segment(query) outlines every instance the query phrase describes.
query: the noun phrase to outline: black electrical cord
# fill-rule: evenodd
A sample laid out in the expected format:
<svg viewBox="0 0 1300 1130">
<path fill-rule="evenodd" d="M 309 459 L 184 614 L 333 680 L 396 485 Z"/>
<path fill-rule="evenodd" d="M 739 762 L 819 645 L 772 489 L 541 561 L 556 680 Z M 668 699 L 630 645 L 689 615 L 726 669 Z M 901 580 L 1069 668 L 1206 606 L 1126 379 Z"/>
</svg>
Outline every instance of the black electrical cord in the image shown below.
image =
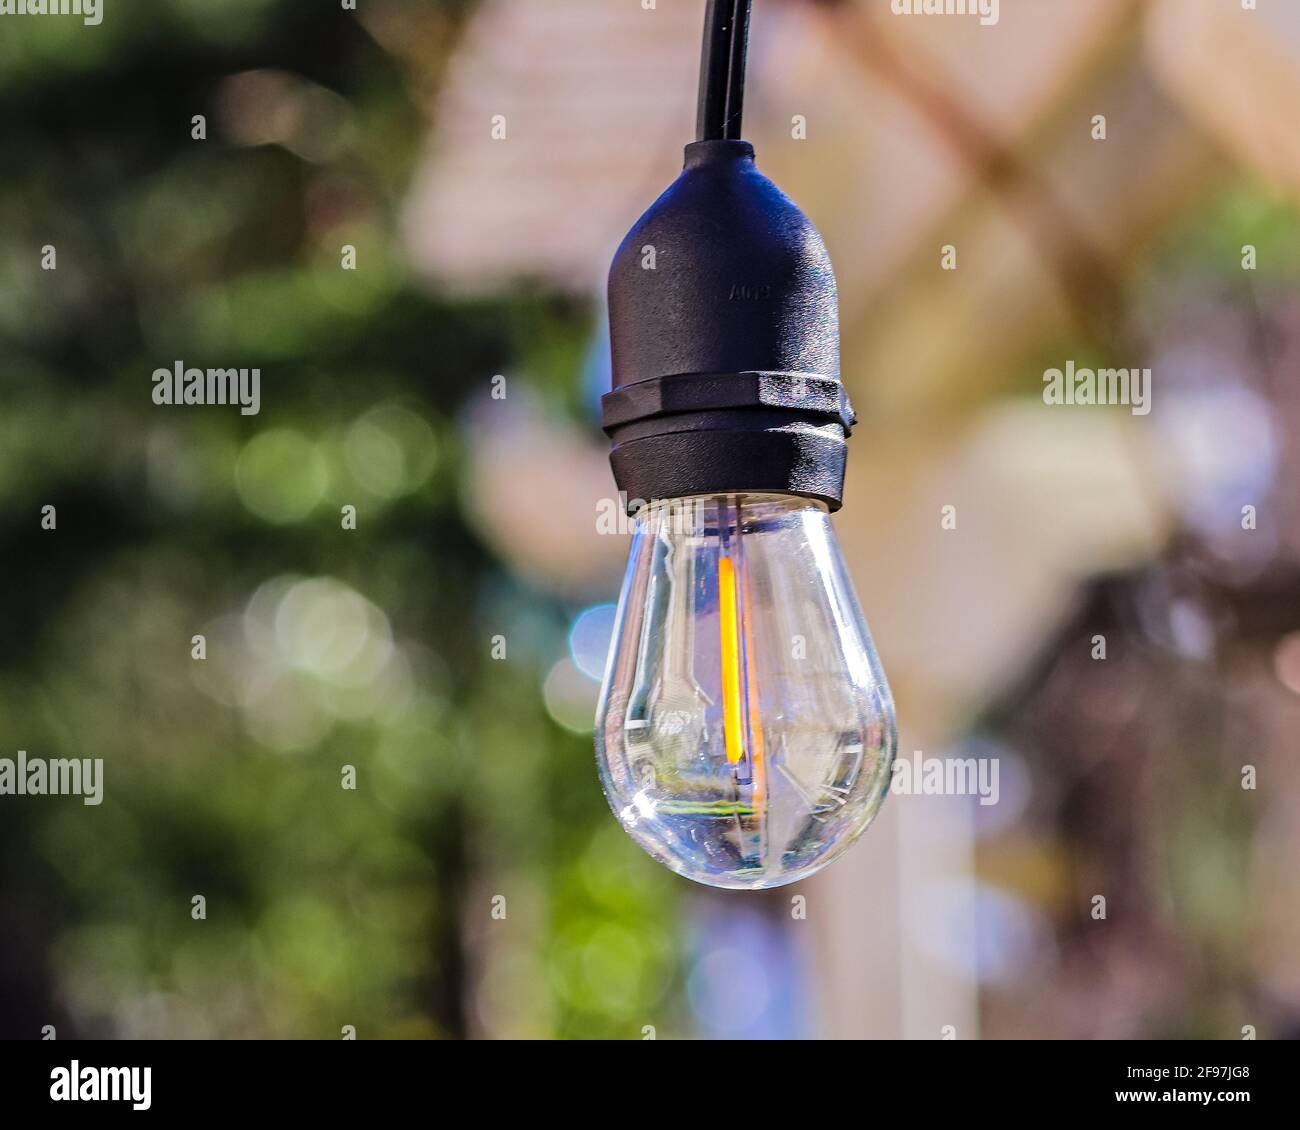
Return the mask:
<svg viewBox="0 0 1300 1130">
<path fill-rule="evenodd" d="M 744 91 L 749 24 L 752 0 L 709 0 L 706 12 L 700 76 L 697 122 L 697 140 L 740 139 L 742 130 Z"/>
</svg>

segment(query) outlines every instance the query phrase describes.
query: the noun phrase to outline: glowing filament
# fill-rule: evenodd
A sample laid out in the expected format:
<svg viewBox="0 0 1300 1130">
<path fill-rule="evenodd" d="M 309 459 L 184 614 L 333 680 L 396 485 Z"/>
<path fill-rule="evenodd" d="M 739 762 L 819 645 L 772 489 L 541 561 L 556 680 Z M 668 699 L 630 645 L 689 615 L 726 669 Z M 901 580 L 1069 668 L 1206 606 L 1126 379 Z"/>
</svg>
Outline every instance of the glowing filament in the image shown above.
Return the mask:
<svg viewBox="0 0 1300 1130">
<path fill-rule="evenodd" d="M 738 595 L 734 563 L 729 557 L 719 558 L 719 586 L 723 712 L 725 749 L 727 761 L 733 764 L 740 762 L 744 756 L 744 731 L 741 709 L 741 646 L 738 610 Z"/>
</svg>

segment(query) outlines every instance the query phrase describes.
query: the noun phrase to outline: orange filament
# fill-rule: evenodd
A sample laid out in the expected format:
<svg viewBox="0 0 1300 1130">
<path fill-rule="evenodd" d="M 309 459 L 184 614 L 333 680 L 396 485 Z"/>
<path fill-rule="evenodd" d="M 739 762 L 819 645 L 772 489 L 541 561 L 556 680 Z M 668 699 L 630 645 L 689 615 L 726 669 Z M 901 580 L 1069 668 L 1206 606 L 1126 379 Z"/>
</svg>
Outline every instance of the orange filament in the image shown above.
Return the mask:
<svg viewBox="0 0 1300 1130">
<path fill-rule="evenodd" d="M 738 610 L 738 597 L 734 563 L 729 557 L 719 557 L 719 591 L 721 642 L 721 672 L 725 752 L 728 763 L 735 764 L 743 760 L 745 749 L 745 735 L 741 707 L 741 647 Z"/>
</svg>

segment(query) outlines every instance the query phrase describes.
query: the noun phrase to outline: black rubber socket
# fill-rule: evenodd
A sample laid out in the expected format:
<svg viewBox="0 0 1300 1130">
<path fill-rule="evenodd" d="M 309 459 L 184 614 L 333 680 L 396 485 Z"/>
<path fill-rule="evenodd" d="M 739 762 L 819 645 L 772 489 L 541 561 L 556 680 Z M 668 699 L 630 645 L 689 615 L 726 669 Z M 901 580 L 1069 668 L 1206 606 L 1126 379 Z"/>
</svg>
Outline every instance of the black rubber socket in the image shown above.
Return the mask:
<svg viewBox="0 0 1300 1130">
<path fill-rule="evenodd" d="M 683 173 L 628 233 L 614 259 L 608 285 L 614 388 L 602 400 L 602 423 L 612 442 L 611 467 L 630 508 L 649 500 L 705 494 L 757 492 L 807 496 L 838 510 L 842 499 L 847 437 L 856 418 L 840 381 L 838 315 L 835 279 L 824 243 L 804 214 L 755 165 L 753 148 L 744 141 L 716 140 L 689 144 Z"/>
</svg>

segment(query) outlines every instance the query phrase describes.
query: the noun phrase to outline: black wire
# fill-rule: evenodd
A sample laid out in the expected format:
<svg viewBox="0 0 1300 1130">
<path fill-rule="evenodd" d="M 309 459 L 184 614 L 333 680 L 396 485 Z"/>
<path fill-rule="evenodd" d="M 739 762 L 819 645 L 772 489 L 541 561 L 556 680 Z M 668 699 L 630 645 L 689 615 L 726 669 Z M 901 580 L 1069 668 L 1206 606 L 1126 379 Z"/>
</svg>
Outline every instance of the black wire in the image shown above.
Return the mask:
<svg viewBox="0 0 1300 1130">
<path fill-rule="evenodd" d="M 709 0 L 706 12 L 700 76 L 697 128 L 697 140 L 739 139 L 742 131 L 744 91 L 749 26 L 752 0 Z"/>
<path fill-rule="evenodd" d="M 723 137 L 729 139 L 739 139 L 742 134 L 742 127 L 749 29 L 752 0 L 736 0 L 733 22 L 731 61 L 728 80 L 726 116 Z"/>
</svg>

